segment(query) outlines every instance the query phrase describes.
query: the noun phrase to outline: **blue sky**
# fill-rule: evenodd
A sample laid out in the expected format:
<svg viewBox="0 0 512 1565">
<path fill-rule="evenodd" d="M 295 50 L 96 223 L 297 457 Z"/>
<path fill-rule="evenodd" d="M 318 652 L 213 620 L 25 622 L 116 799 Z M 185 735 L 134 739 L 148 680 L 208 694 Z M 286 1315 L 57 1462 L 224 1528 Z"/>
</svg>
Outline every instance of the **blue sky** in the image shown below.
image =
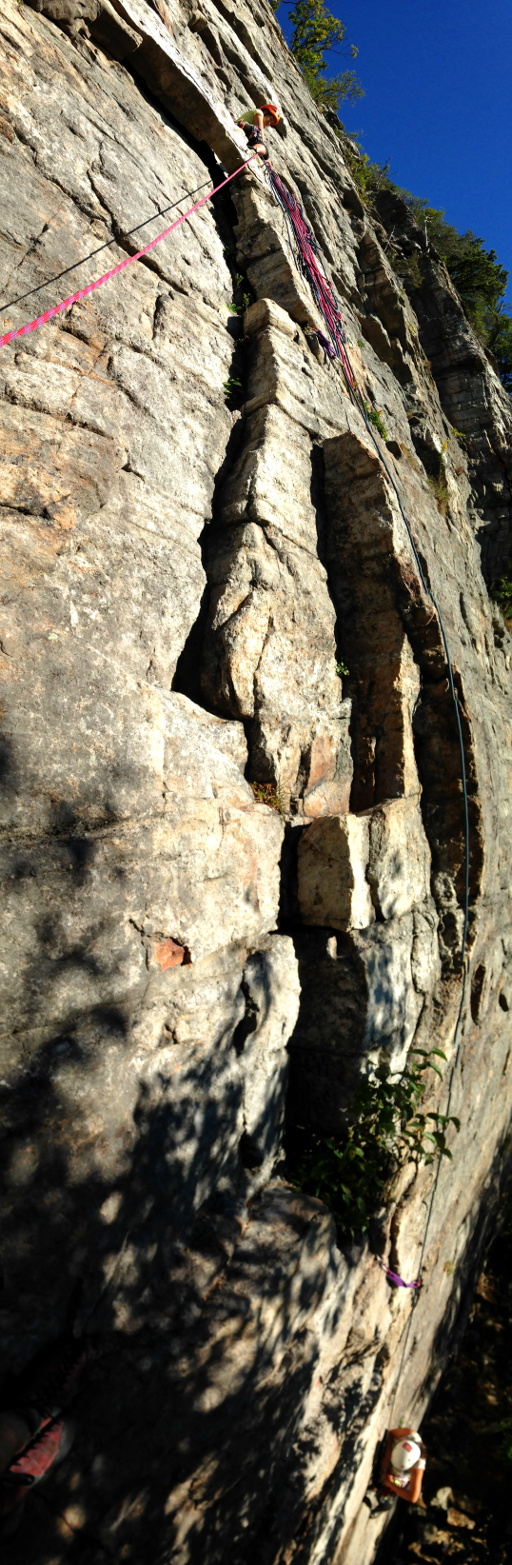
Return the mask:
<svg viewBox="0 0 512 1565">
<path fill-rule="evenodd" d="M 512 223 L 511 196 L 512 138 L 512 0 L 326 0 L 326 8 L 347 25 L 346 42 L 360 46 L 356 62 L 331 54 L 328 76 L 354 65 L 366 95 L 353 106 L 343 102 L 339 111 L 348 131 L 360 131 L 363 148 L 375 162 L 390 161 L 390 178 L 442 210 L 461 232 L 470 227 L 509 271 L 508 303 L 512 302 Z M 282 3 L 276 17 L 288 38 L 291 30 L 287 22 L 290 6 Z"/>
</svg>

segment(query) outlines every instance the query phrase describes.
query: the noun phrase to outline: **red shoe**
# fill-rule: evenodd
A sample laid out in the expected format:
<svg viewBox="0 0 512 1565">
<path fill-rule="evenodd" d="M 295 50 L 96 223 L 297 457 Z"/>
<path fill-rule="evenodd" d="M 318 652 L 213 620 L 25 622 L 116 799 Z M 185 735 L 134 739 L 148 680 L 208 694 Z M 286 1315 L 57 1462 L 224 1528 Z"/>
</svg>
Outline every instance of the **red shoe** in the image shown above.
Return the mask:
<svg viewBox="0 0 512 1565">
<path fill-rule="evenodd" d="M 74 1437 L 74 1427 L 69 1419 L 57 1418 L 46 1418 L 37 1433 L 13 1459 L 8 1467 L 0 1477 L 0 1531 L 5 1536 L 13 1535 L 19 1525 L 28 1491 L 45 1477 L 53 1467 L 67 1455 Z"/>
</svg>

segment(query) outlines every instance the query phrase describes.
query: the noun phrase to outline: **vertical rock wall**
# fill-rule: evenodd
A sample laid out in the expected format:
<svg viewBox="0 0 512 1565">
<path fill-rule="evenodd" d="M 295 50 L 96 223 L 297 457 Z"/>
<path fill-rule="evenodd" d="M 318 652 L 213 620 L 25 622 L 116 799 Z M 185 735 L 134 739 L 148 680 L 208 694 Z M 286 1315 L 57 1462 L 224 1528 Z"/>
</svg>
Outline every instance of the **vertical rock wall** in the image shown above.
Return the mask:
<svg viewBox="0 0 512 1565">
<path fill-rule="evenodd" d="M 47 326 L 1 350 L 2 680 L 2 984 L 3 1230 L 0 1314 L 4 1364 L 20 1368 L 59 1328 L 76 1278 L 82 1279 L 81 1324 L 96 1344 L 73 1453 L 30 1505 L 8 1561 L 147 1561 L 149 1565 L 371 1565 L 381 1525 L 361 1503 L 387 1416 L 421 1418 L 490 1217 L 510 1112 L 510 637 L 484 586 L 511 552 L 510 402 L 465 319 L 444 271 L 401 210 L 401 242 L 417 251 L 423 282 L 408 294 L 388 261 L 387 234 L 398 216 L 384 204 L 372 222 L 351 179 L 335 125 L 318 116 L 266 0 L 39 0 L 31 5 L 5 0 L 0 30 L 1 303 L 34 288 L 107 242 L 110 249 L 2 315 L 6 331 L 138 248 L 126 232 L 151 217 L 140 243 L 173 219 L 154 215 L 217 183 L 246 156 L 236 119 L 247 104 L 279 99 L 285 122 L 272 137 L 272 161 L 302 203 L 342 302 L 351 356 L 367 405 L 380 410 L 388 436 L 385 452 L 447 627 L 463 727 L 470 806 L 470 969 L 452 1108 L 463 1125 L 437 1186 L 422 1293 L 397 1387 L 410 1300 L 390 1291 L 374 1255 L 415 1276 L 433 1171 L 406 1169 L 393 1206 L 362 1244 L 341 1251 L 328 1211 L 287 1184 L 281 1153 L 285 1107 L 332 1131 L 367 1061 L 403 1066 L 411 1046 L 451 1050 L 459 1001 L 464 859 L 460 761 L 440 626 L 418 578 L 396 496 L 361 418 L 310 332 L 320 323 L 260 168 L 253 166 L 146 258 Z M 432 483 L 441 469 L 447 492 L 440 511 Z"/>
</svg>

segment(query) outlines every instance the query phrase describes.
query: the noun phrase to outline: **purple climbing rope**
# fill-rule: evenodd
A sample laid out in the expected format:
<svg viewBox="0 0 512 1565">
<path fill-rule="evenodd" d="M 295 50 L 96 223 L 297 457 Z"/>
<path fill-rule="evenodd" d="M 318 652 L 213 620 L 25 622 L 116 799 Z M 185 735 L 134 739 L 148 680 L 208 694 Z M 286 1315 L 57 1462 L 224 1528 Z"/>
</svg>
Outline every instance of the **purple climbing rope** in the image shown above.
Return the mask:
<svg viewBox="0 0 512 1565">
<path fill-rule="evenodd" d="M 384 1273 L 387 1279 L 393 1286 L 419 1290 L 422 1285 L 422 1280 L 419 1278 L 411 1282 L 407 1282 L 396 1273 L 386 1266 L 380 1257 L 375 1257 Z"/>
<path fill-rule="evenodd" d="M 293 249 L 300 269 L 308 282 L 315 300 L 326 324 L 329 342 L 318 332 L 319 341 L 329 356 L 340 360 L 349 385 L 355 389 L 354 377 L 345 348 L 345 333 L 338 303 L 332 286 L 317 258 L 317 242 L 296 200 L 271 165 L 267 163 L 266 171 L 272 193 L 283 211 L 292 236 Z"/>
<path fill-rule="evenodd" d="M 385 1273 L 387 1280 L 391 1282 L 395 1285 L 409 1289 L 419 1289 L 421 1286 L 421 1278 L 411 1282 L 405 1281 L 397 1274 L 388 1268 L 386 1268 Z"/>
</svg>

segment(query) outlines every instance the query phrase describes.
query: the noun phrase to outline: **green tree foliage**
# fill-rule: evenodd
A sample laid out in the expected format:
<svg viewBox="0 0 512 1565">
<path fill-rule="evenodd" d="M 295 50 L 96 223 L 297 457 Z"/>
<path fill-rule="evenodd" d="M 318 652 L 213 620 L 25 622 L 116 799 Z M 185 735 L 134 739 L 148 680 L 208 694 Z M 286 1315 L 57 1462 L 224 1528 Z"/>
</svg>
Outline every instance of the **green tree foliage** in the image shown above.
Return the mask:
<svg viewBox="0 0 512 1565">
<path fill-rule="evenodd" d="M 412 196 L 410 192 L 399 189 L 398 193 L 403 197 L 419 224 L 425 231 L 444 261 L 460 296 L 467 315 L 486 342 L 495 323 L 494 316 L 503 312 L 503 299 L 508 285 L 508 271 L 499 263 L 495 250 L 485 251 L 482 238 L 476 237 L 470 229 L 462 234 L 446 221 L 444 212 L 433 208 L 423 199 Z"/>
<path fill-rule="evenodd" d="M 512 395 L 512 319 L 507 313 L 501 300 L 495 310 L 490 312 L 488 318 L 488 326 L 487 347 L 495 358 L 501 380 L 507 391 Z"/>
<path fill-rule="evenodd" d="M 342 44 L 346 33 L 345 24 L 334 17 L 325 7 L 324 0 L 296 0 L 288 16 L 294 28 L 290 45 L 314 100 L 321 111 L 331 109 L 337 112 L 340 99 L 353 101 L 365 95 L 354 71 L 349 69 L 329 79 L 324 75 L 326 64 L 325 56 L 332 49 Z M 358 55 L 357 46 L 351 44 L 349 52 L 353 59 Z M 277 3 L 274 10 L 279 8 Z"/>
<path fill-rule="evenodd" d="M 508 565 L 503 575 L 494 582 L 490 590 L 493 598 L 499 605 L 502 611 L 504 617 L 510 628 L 512 628 L 512 559 Z"/>
<path fill-rule="evenodd" d="M 501 264 L 494 250 L 486 250 L 482 239 L 469 230 L 462 234 L 446 220 L 444 211 L 431 207 L 427 201 L 394 184 L 389 177 L 387 164 L 381 166 L 371 162 L 365 153 L 355 153 L 346 147 L 345 155 L 363 197 L 371 208 L 373 194 L 382 188 L 392 190 L 404 200 L 415 219 L 443 260 L 458 292 L 466 314 L 482 342 L 493 355 L 502 382 L 507 392 L 512 393 L 512 319 L 507 310 L 505 299 L 508 282 L 508 272 Z"/>
</svg>

